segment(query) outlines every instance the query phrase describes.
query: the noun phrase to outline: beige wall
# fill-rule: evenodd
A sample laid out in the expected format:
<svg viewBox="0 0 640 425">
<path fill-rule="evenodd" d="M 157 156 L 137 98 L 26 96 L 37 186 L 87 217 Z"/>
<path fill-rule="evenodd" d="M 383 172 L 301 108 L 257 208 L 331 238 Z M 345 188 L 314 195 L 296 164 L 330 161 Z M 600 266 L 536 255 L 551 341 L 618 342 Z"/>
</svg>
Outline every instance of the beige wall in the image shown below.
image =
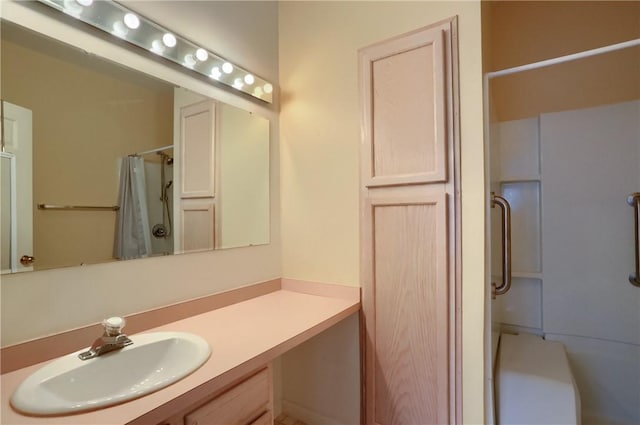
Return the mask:
<svg viewBox="0 0 640 425">
<path fill-rule="evenodd" d="M 280 276 L 279 171 L 278 122 L 274 107 L 259 104 L 235 95 L 139 53 L 134 49 L 127 49 L 60 21 L 60 13 L 37 13 L 22 2 L 2 1 L 2 17 L 77 46 L 84 50 L 146 72 L 157 77 L 232 105 L 253 111 L 271 120 L 270 216 L 271 240 L 269 245 L 193 254 L 110 263 L 2 276 L 1 299 L 2 346 L 97 322 L 111 315 L 124 315 L 183 300 L 278 277 Z M 172 2 L 144 2 L 138 5 L 152 19 L 160 21 L 170 16 L 170 29 L 191 39 L 201 41 L 205 47 L 222 54 L 233 61 L 239 58 L 254 58 L 252 71 L 277 83 L 278 72 L 277 49 L 277 7 L 275 3 L 264 2 L 254 9 L 245 5 L 227 4 L 220 8 L 218 2 L 192 2 L 187 4 Z M 229 22 L 237 22 L 241 15 L 246 25 L 236 27 L 234 43 L 218 38 L 217 28 L 229 26 Z"/>
<path fill-rule="evenodd" d="M 629 40 L 640 38 L 640 2 L 626 1 L 621 2 L 607 1 L 534 2 L 526 1 L 490 1 L 483 6 L 483 26 L 488 27 L 486 45 L 490 45 L 487 57 L 487 70 L 494 71 L 596 48 Z M 542 112 L 553 112 L 627 101 L 640 97 L 640 46 L 570 63 L 495 79 L 491 82 L 492 111 L 500 122 L 534 116 Z"/>
<path fill-rule="evenodd" d="M 484 195 L 480 2 L 281 2 L 280 7 L 280 66 L 282 105 L 281 115 L 282 169 L 283 276 L 290 278 L 359 285 L 359 230 L 358 191 L 360 128 L 358 85 L 357 50 L 373 43 L 455 15 L 459 17 L 461 131 L 462 153 L 463 305 L 464 421 L 468 423 L 483 423 L 483 365 Z M 353 421 L 359 408 L 358 394 L 353 394 L 346 404 L 332 388 L 314 386 L 310 389 L 317 398 L 298 394 L 295 382 L 283 381 L 283 398 L 297 401 L 319 414 L 337 419 Z M 352 334 L 333 332 L 329 351 L 343 353 L 324 365 L 326 372 L 347 384 L 359 366 L 353 349 L 358 343 L 355 327 Z M 328 406 L 349 406 L 348 411 L 330 412 Z M 308 350 L 299 354 L 309 356 Z M 322 350 L 315 355 L 322 357 Z"/>
<path fill-rule="evenodd" d="M 172 85 L 147 82 L 122 70 L 112 74 L 112 66 L 99 66 L 101 61 L 78 52 L 71 54 L 43 45 L 43 50 L 37 50 L 17 39 L 13 42 L 2 39 L 2 87 L 3 99 L 31 110 L 33 114 L 33 198 L 36 203 L 67 205 L 117 205 L 119 159 L 129 154 L 171 144 L 172 126 L 173 90 Z M 116 214 L 112 212 L 62 212 L 35 210 L 34 215 L 34 266 L 35 270 L 108 261 L 113 261 L 113 241 Z"/>
</svg>

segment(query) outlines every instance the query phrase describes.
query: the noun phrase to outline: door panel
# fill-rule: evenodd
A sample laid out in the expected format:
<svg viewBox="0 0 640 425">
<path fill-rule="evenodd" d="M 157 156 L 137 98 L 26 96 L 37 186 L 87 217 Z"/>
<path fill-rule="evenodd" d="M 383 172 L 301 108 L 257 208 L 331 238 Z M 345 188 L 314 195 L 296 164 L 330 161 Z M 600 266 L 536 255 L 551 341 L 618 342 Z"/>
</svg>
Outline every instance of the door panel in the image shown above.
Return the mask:
<svg viewBox="0 0 640 425">
<path fill-rule="evenodd" d="M 372 200 L 368 205 L 371 220 L 366 225 L 373 243 L 369 252 L 371 287 L 376 302 L 371 313 L 375 318 L 368 331 L 368 338 L 372 341 L 371 360 L 368 373 L 372 374 L 368 388 L 375 398 L 374 423 L 385 425 L 448 423 L 448 338 L 447 232 L 446 195 L 442 193 L 409 198 L 399 197 Z"/>
<path fill-rule="evenodd" d="M 363 425 L 415 425 L 457 423 L 461 421 L 460 385 L 460 342 L 459 179 L 459 142 L 457 128 L 456 19 L 451 19 L 365 48 L 360 51 L 362 134 L 361 165 L 361 276 L 363 291 Z"/>
<path fill-rule="evenodd" d="M 363 113 L 368 124 L 363 127 L 365 148 L 368 152 L 363 158 L 363 181 L 367 187 L 438 182 L 446 181 L 446 148 L 445 87 L 444 71 L 445 67 L 444 32 L 441 28 L 434 28 L 369 48 L 361 55 L 361 66 L 363 70 Z"/>
<path fill-rule="evenodd" d="M 182 172 L 180 198 L 215 197 L 215 145 L 214 141 L 215 133 L 215 104 L 212 100 L 203 102 L 181 108 L 181 168 Z"/>
<path fill-rule="evenodd" d="M 181 203 L 181 226 L 180 253 L 190 252 L 209 251 L 214 249 L 215 245 L 215 209 L 214 198 L 209 199 L 195 200 L 183 200 Z"/>
</svg>

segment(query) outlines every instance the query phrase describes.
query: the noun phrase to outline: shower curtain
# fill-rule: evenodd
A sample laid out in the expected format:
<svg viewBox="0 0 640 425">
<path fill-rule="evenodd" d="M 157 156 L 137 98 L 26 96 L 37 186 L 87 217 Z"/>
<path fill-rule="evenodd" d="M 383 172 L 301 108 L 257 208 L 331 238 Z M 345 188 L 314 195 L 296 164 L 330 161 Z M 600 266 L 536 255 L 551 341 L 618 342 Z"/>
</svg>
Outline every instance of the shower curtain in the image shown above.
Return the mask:
<svg viewBox="0 0 640 425">
<path fill-rule="evenodd" d="M 114 250 L 114 257 L 118 259 L 129 259 L 145 257 L 151 255 L 151 242 L 146 197 L 145 184 L 144 160 L 140 157 L 130 156 L 122 158 L 121 165 L 119 199 L 118 205 L 120 206 L 117 216 Z"/>
</svg>

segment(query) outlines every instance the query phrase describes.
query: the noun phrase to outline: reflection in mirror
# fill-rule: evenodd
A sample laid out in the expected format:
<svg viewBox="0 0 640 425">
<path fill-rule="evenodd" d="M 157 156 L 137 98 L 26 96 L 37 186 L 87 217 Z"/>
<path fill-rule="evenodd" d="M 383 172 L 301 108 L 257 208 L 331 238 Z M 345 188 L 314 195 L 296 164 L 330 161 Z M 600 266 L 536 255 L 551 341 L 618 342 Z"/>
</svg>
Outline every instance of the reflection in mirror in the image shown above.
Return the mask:
<svg viewBox="0 0 640 425">
<path fill-rule="evenodd" d="M 220 177 L 220 193 L 221 213 L 220 222 L 222 226 L 220 238 L 216 242 L 216 247 L 224 248 L 236 246 L 243 246 L 257 243 L 267 243 L 269 239 L 269 223 L 259 217 L 269 217 L 269 154 L 268 145 L 269 124 L 268 120 L 258 119 L 249 112 L 224 104 L 219 104 L 218 111 L 220 128 L 218 133 L 219 137 L 220 159 L 219 163 Z"/>
<path fill-rule="evenodd" d="M 173 146 L 167 146 L 129 155 L 120 159 L 120 180 L 116 219 L 116 225 L 114 248 L 114 259 L 132 259 L 154 255 L 167 255 L 173 252 L 172 212 L 173 206 L 170 194 L 173 183 L 173 158 L 172 154 Z M 153 154 L 159 157 L 148 160 L 145 156 Z"/>
<path fill-rule="evenodd" d="M 34 264 L 20 265 L 17 271 L 36 270 L 211 249 L 265 244 L 269 242 L 269 120 L 172 85 L 145 74 L 128 69 L 4 21 L 1 29 L 3 118 L 6 140 L 14 143 L 5 150 L 23 159 L 17 165 L 17 194 L 27 200 L 28 210 L 22 220 L 30 243 L 17 248 L 16 255 L 34 257 Z M 194 195 L 184 183 L 209 187 L 209 192 Z M 188 110 L 204 106 L 208 112 L 188 116 Z M 9 235 L 2 229 L 2 244 L 8 243 Z"/>
<path fill-rule="evenodd" d="M 88 0 L 40 0 L 41 3 L 66 14 L 69 17 L 75 18 L 124 41 L 180 65 L 190 72 L 196 72 L 212 80 L 269 103 L 273 102 L 273 86 L 269 82 L 230 62 L 216 54 L 201 47 L 163 27 L 117 2 L 109 0 L 98 1 Z"/>
<path fill-rule="evenodd" d="M 13 254 L 15 251 L 15 245 L 12 250 L 12 244 L 15 244 L 15 226 L 13 226 L 15 213 L 15 175 L 11 175 L 15 173 L 15 156 L 4 152 L 0 152 L 0 204 L 3 208 L 0 208 L 0 231 L 2 235 L 0 248 L 1 264 L 2 273 L 8 273 L 17 269 L 17 259 Z"/>
</svg>

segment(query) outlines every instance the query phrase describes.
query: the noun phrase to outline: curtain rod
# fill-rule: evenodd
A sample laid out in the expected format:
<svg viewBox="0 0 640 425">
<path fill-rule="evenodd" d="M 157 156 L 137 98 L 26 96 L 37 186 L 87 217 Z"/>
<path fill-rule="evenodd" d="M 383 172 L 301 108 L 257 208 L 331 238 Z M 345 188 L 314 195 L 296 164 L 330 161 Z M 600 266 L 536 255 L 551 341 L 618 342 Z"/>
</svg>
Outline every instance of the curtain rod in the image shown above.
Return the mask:
<svg viewBox="0 0 640 425">
<path fill-rule="evenodd" d="M 174 147 L 173 145 L 169 145 L 167 146 L 166 146 L 137 153 L 133 154 L 136 155 L 142 155 L 159 152 L 170 149 L 173 149 Z"/>
<path fill-rule="evenodd" d="M 640 38 L 632 40 L 577 53 L 546 60 L 506 69 L 498 71 L 490 72 L 485 74 L 488 79 L 512 74 L 525 71 L 537 69 L 553 65 L 593 56 L 614 51 L 636 46 L 640 46 Z"/>
</svg>

